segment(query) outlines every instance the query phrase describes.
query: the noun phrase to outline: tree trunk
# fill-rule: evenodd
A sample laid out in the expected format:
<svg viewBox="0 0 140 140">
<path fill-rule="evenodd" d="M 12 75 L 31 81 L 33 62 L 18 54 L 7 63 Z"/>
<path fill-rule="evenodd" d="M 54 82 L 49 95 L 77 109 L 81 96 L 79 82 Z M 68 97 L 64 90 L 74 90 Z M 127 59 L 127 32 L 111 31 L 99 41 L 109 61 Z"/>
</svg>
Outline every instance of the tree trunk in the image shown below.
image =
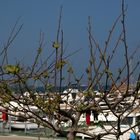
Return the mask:
<svg viewBox="0 0 140 140">
<path fill-rule="evenodd" d="M 67 140 L 75 140 L 75 133 L 71 131 L 69 132 L 68 132 L 67 136 Z"/>
</svg>

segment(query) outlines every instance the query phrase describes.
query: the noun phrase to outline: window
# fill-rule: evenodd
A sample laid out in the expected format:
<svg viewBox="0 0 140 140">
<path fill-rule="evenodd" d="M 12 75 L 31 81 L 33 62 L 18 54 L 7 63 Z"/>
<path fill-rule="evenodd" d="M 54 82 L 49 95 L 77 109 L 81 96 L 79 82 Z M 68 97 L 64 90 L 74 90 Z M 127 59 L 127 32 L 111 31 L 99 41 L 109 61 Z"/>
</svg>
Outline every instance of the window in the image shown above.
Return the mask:
<svg viewBox="0 0 140 140">
<path fill-rule="evenodd" d="M 133 121 L 133 117 L 127 117 L 123 119 L 121 123 L 121 125 L 132 125 Z"/>
</svg>

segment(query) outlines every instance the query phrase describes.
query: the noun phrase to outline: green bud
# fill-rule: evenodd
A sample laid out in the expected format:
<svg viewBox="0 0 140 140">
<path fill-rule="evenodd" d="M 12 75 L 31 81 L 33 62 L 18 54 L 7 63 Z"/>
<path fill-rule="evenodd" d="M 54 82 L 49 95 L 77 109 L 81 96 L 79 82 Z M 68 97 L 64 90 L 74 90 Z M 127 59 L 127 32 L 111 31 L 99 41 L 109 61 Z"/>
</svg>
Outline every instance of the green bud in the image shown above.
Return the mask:
<svg viewBox="0 0 140 140">
<path fill-rule="evenodd" d="M 20 67 L 17 65 L 12 65 L 8 64 L 4 66 L 4 70 L 9 73 L 15 74 L 19 72 L 20 71 Z"/>
<path fill-rule="evenodd" d="M 59 44 L 57 42 L 53 42 L 53 46 L 52 47 L 57 49 L 58 47 L 59 49 Z"/>
</svg>

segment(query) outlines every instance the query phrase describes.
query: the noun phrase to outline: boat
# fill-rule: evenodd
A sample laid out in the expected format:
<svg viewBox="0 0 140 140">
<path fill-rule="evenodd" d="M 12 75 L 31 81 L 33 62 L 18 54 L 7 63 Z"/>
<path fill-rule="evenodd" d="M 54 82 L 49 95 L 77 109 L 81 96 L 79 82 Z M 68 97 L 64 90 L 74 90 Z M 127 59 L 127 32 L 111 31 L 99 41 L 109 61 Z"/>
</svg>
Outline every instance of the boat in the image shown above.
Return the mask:
<svg viewBox="0 0 140 140">
<path fill-rule="evenodd" d="M 9 122 L 9 127 L 11 127 L 11 129 L 22 130 L 26 130 L 24 129 L 29 130 L 41 128 L 35 123 L 34 123 L 27 121 L 24 122 L 20 121 L 13 121 Z"/>
<path fill-rule="evenodd" d="M 9 112 L 10 114 L 8 118 L 8 125 L 10 126 L 7 126 L 11 129 L 26 130 L 28 130 L 41 128 L 44 126 L 40 126 L 32 120 L 34 118 L 29 117 L 33 115 L 29 112 L 25 113 L 21 111 L 16 111 L 12 111 L 15 107 L 19 109 L 20 110 L 23 108 L 25 108 L 27 107 L 21 104 L 20 105 L 14 101 L 11 101 L 10 104 L 11 106 L 9 107 L 11 111 Z M 28 106 L 28 108 L 32 111 L 36 112 L 39 109 L 35 106 Z M 27 117 L 28 119 L 25 118 Z"/>
<path fill-rule="evenodd" d="M 107 131 L 110 132 L 116 132 L 117 130 L 117 118 L 112 114 L 107 115 L 109 116 L 104 117 L 103 114 L 99 114 L 98 118 L 98 122 L 97 122 L 96 121 L 97 125 L 92 125 L 90 126 L 89 124 L 87 132 L 92 133 L 90 134 L 94 134 L 96 135 L 106 133 Z M 127 113 L 124 113 L 122 117 L 122 121 L 120 126 L 121 132 L 125 132 L 124 134 L 120 136 L 119 140 L 129 139 L 131 133 L 134 132 L 138 134 L 139 135 L 140 135 L 139 133 L 140 125 L 136 126 L 137 122 L 138 123 L 140 119 L 140 114 L 139 112 L 135 113 L 136 112 L 129 113 L 125 112 Z M 108 134 L 104 136 L 103 135 L 102 140 L 106 140 L 108 139 L 112 140 L 116 140 L 116 136 L 112 134 Z M 82 139 L 86 138 L 90 138 L 91 137 L 85 134 L 79 133 L 78 132 L 76 136 L 81 137 L 82 137 Z M 102 122 L 103 126 L 103 127 L 99 125 L 98 124 L 99 121 L 100 122 Z"/>
</svg>

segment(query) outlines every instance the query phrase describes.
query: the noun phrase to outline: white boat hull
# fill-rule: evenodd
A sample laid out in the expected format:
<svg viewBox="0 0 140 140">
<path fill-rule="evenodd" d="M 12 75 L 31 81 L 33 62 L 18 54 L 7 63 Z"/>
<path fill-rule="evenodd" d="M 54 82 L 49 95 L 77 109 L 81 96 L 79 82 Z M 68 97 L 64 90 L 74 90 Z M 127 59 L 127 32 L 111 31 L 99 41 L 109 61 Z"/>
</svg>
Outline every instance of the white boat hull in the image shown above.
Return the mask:
<svg viewBox="0 0 140 140">
<path fill-rule="evenodd" d="M 16 121 L 11 121 L 11 124 L 10 123 L 9 128 L 11 126 L 11 129 L 28 129 L 26 130 L 37 129 L 41 127 L 37 127 L 39 126 L 35 123 L 30 122 L 28 121 L 24 122 Z"/>
</svg>

